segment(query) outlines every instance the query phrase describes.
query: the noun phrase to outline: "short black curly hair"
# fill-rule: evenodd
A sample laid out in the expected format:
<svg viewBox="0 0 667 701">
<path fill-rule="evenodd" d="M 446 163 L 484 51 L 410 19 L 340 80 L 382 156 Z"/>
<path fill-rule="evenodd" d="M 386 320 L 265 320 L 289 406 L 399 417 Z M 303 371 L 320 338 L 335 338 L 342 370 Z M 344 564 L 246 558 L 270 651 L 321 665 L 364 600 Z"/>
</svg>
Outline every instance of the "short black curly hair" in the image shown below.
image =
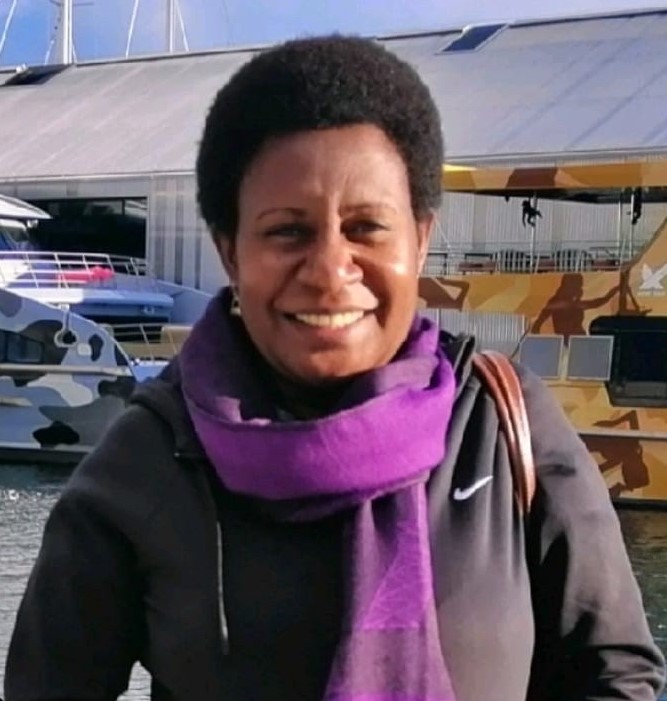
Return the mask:
<svg viewBox="0 0 667 701">
<path fill-rule="evenodd" d="M 332 35 L 290 41 L 255 55 L 218 92 L 207 116 L 196 164 L 198 200 L 202 215 L 214 235 L 235 236 L 238 222 L 238 195 L 241 182 L 252 160 L 267 140 L 297 132 L 372 123 L 382 129 L 397 147 L 407 166 L 413 210 L 418 219 L 439 206 L 442 192 L 441 177 L 444 149 L 439 114 L 429 90 L 413 68 L 375 41 L 351 36 Z"/>
</svg>

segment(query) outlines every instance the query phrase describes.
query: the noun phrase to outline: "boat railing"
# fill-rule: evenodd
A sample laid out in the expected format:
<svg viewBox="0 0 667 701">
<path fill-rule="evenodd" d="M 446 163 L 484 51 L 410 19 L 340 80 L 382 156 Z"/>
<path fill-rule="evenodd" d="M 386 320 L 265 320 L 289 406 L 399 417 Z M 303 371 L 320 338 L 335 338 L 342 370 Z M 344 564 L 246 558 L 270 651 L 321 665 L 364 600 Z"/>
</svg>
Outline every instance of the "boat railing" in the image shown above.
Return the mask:
<svg viewBox="0 0 667 701">
<path fill-rule="evenodd" d="M 134 288 L 144 290 L 157 290 L 157 284 L 145 260 L 138 258 L 96 253 L 23 251 L 0 251 L 0 287 L 63 288 L 71 288 L 96 287 L 114 289 L 121 288 Z"/>
<path fill-rule="evenodd" d="M 548 272 L 583 272 L 617 270 L 642 249 L 644 242 L 637 243 L 631 250 L 627 243 L 609 242 L 582 242 L 553 245 L 539 245 L 532 249 L 524 242 L 487 243 L 481 246 L 433 248 L 429 251 L 423 275 L 430 276 L 438 276 L 487 273 L 521 273 L 532 274 Z"/>
<path fill-rule="evenodd" d="M 147 324 L 122 324 L 102 325 L 131 358 L 138 361 L 161 361 L 170 359 L 179 352 L 192 327 L 185 325 L 181 325 L 154 323 Z"/>
</svg>

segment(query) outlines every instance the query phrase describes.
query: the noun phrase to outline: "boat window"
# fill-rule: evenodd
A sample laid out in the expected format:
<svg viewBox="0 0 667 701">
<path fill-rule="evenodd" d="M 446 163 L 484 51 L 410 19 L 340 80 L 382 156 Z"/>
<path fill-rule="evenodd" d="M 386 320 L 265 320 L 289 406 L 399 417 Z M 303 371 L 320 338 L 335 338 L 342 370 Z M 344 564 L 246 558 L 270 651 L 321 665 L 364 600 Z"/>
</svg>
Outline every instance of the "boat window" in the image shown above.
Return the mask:
<svg viewBox="0 0 667 701">
<path fill-rule="evenodd" d="M 607 386 L 612 404 L 619 406 L 654 407 L 667 407 L 667 317 L 619 317 L 602 317 L 591 323 L 591 334 L 600 335 L 613 335 L 614 343 L 610 376 Z"/>
<path fill-rule="evenodd" d="M 574 335 L 569 337 L 569 351 L 567 371 L 567 378 L 574 380 L 606 381 L 610 379 L 614 338 L 613 336 L 601 336 Z"/>
<path fill-rule="evenodd" d="M 42 343 L 22 334 L 5 330 L 0 330 L 0 362 L 27 364 L 37 364 L 43 362 L 44 352 L 44 347 Z"/>
<path fill-rule="evenodd" d="M 32 246 L 27 228 L 22 222 L 4 219 L 0 219 L 0 250 L 9 251 L 31 250 Z"/>
<path fill-rule="evenodd" d="M 147 198 L 124 198 L 80 198 L 43 200 L 39 199 L 29 201 L 50 214 L 52 219 L 40 221 L 30 234 L 39 250 L 66 252 L 84 252 L 144 258 L 146 253 L 147 211 Z"/>
<path fill-rule="evenodd" d="M 563 344 L 563 337 L 559 335 L 528 335 L 522 340 L 519 352 L 519 362 L 543 379 L 554 379 L 560 376 L 560 363 Z"/>
</svg>

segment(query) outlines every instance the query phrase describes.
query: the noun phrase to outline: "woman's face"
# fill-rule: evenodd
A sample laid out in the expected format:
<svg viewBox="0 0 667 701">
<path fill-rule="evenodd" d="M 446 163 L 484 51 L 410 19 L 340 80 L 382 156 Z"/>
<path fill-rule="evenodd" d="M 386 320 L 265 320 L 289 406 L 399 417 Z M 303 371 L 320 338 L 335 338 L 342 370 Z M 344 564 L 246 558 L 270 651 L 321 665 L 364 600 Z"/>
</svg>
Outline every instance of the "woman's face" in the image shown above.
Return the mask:
<svg viewBox="0 0 667 701">
<path fill-rule="evenodd" d="M 238 232 L 234 240 L 219 238 L 220 255 L 233 283 L 237 286 L 243 320 L 251 339 L 268 362 L 285 377 L 311 385 L 343 379 L 388 363 L 405 339 L 417 306 L 418 276 L 426 254 L 433 217 L 417 222 L 413 215 L 406 167 L 397 149 L 381 129 L 368 125 L 304 132 L 267 142 L 249 168 L 240 187 Z"/>
</svg>

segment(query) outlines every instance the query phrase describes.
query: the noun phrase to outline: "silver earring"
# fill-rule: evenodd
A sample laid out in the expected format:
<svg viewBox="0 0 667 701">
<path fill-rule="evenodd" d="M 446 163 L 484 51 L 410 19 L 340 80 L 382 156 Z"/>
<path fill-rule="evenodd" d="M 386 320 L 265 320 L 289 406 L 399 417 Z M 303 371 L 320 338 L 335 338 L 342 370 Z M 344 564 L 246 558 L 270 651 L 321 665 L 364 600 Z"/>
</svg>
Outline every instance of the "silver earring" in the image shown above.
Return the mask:
<svg viewBox="0 0 667 701">
<path fill-rule="evenodd" d="M 236 289 L 232 287 L 232 300 L 229 311 L 230 315 L 240 317 L 242 316 L 241 308 L 239 298 Z"/>
</svg>

